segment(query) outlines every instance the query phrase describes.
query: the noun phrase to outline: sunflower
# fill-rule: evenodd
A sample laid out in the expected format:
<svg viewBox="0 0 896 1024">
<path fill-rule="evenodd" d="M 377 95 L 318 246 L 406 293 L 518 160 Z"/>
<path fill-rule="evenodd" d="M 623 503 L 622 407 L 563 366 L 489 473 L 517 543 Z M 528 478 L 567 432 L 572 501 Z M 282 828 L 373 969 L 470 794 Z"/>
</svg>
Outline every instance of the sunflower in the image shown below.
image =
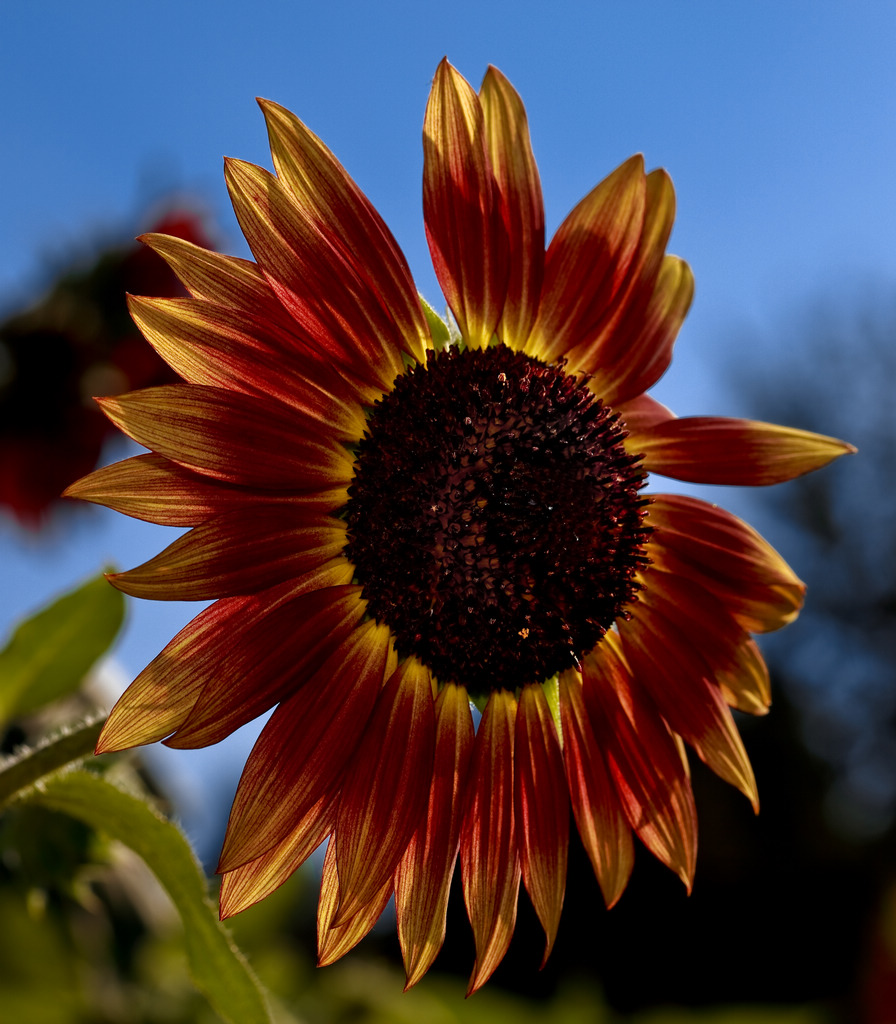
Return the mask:
<svg viewBox="0 0 896 1024">
<path fill-rule="evenodd" d="M 222 916 L 232 915 L 271 893 L 328 837 L 318 914 L 319 962 L 331 963 L 362 939 L 393 895 L 409 986 L 425 974 L 443 942 L 449 886 L 457 858 L 477 953 L 469 991 L 484 984 L 508 950 L 522 880 L 552 948 L 564 899 L 570 808 L 608 906 L 620 897 L 633 866 L 633 834 L 691 887 L 697 826 L 684 744 L 755 804 L 757 787 L 729 708 L 761 715 L 769 705 L 768 674 L 751 634 L 779 628 L 797 616 L 805 588 L 779 555 L 747 525 L 714 505 L 680 495 L 643 493 L 649 472 L 700 483 L 770 485 L 819 467 L 852 448 L 834 439 L 753 421 L 677 416 L 645 393 L 665 370 L 694 289 L 688 265 L 665 252 L 675 209 L 670 179 L 633 156 L 605 179 L 567 216 L 545 252 L 542 198 L 522 101 L 501 73 L 490 67 L 478 94 L 445 60 L 436 72 L 424 126 L 424 216 L 434 267 L 450 310 L 445 323 L 417 296 L 407 264 L 384 222 L 329 150 L 291 112 L 262 100 L 276 172 L 229 159 L 225 179 L 255 262 L 219 255 L 173 237 L 145 237 L 179 275 L 190 298 L 132 298 L 132 314 L 147 339 L 186 382 L 100 400 L 107 417 L 150 451 L 87 476 L 67 492 L 145 520 L 190 529 L 148 563 L 109 578 L 124 593 L 151 599 L 214 599 L 133 682 L 106 721 L 98 753 L 163 740 L 177 749 L 210 745 L 275 706 L 248 759 L 234 800 L 220 862 Z"/>
</svg>

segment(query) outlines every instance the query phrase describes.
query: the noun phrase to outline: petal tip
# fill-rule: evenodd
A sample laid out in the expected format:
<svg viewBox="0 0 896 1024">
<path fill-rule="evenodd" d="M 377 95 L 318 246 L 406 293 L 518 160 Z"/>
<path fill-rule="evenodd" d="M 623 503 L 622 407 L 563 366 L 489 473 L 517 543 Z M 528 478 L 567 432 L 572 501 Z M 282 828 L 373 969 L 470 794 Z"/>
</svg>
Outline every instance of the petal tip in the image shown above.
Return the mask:
<svg viewBox="0 0 896 1024">
<path fill-rule="evenodd" d="M 247 908 L 250 904 L 235 898 L 233 889 L 227 887 L 226 874 L 223 879 L 219 895 L 219 920 L 224 921 L 236 915 Z"/>
<path fill-rule="evenodd" d="M 120 735 L 120 730 L 117 738 L 114 728 L 110 729 L 110 723 L 111 719 L 108 719 L 103 728 L 97 741 L 94 751 L 95 756 L 111 753 L 119 752 L 128 748 L 133 745 L 127 742 L 126 738 Z"/>
</svg>

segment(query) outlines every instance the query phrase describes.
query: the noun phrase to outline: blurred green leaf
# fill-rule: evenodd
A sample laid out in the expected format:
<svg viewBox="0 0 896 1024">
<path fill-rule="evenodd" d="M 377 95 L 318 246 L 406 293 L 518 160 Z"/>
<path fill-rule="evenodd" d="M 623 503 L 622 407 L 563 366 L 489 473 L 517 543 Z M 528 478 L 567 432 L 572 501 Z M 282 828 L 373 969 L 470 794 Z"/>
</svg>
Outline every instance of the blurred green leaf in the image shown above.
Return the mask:
<svg viewBox="0 0 896 1024">
<path fill-rule="evenodd" d="M 0 992 L 2 996 L 2 1020 L 32 1024 L 70 1024 L 88 1019 L 88 1012 L 79 982 L 77 965 L 71 956 L 64 934 L 55 922 L 30 914 L 22 895 L 3 889 L 0 893 L 0 919 L 4 924 L 0 932 Z"/>
<path fill-rule="evenodd" d="M 7 645 L 0 653 L 0 723 L 16 715 L 29 713 L 76 690 L 92 666 L 111 646 L 123 622 L 125 608 L 124 597 L 100 575 L 56 601 L 19 625 Z"/>
<path fill-rule="evenodd" d="M 264 997 L 244 958 L 218 920 L 214 906 L 208 898 L 206 880 L 185 838 L 175 825 L 163 818 L 143 800 L 121 790 L 102 778 L 80 770 L 73 770 L 42 780 L 27 797 L 44 806 L 73 816 L 126 845 L 143 859 L 169 894 L 183 920 L 188 961 L 194 982 L 221 1018 L 235 1024 L 269 1024 L 270 1018 Z"/>
</svg>

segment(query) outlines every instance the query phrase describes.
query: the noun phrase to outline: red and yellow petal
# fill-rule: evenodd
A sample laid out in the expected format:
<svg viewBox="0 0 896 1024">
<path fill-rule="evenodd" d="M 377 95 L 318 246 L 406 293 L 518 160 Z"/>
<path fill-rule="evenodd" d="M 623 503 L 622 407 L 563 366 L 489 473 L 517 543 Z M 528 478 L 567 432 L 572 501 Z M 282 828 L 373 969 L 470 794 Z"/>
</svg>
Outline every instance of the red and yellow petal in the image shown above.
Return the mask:
<svg viewBox="0 0 896 1024">
<path fill-rule="evenodd" d="M 486 149 L 496 185 L 496 199 L 508 241 L 508 277 L 505 302 L 497 332 L 500 339 L 511 348 L 522 349 L 534 323 L 538 308 L 544 272 L 544 209 L 539 175 L 532 151 L 525 108 L 520 97 L 500 71 L 490 66 L 483 81 L 479 95 L 484 117 Z"/>
<path fill-rule="evenodd" d="M 273 590 L 261 594 L 222 599 L 199 613 L 134 680 L 116 704 L 106 721 L 97 746 L 97 754 L 157 741 L 184 727 L 210 688 L 217 688 L 219 700 L 228 714 L 233 712 L 227 687 L 220 685 L 222 666 L 230 667 L 236 675 L 237 684 L 259 660 L 254 643 L 267 641 L 264 629 L 272 629 L 278 642 L 278 611 L 284 608 L 286 617 L 291 618 L 292 610 L 311 592 L 325 586 L 337 589 L 351 578 L 351 564 L 341 559 Z M 363 612 L 359 588 L 352 588 L 348 601 L 359 607 L 358 616 Z M 250 718 L 272 706 L 277 696 L 261 707 Z M 326 610 L 326 626 L 333 628 L 333 615 Z M 318 609 L 328 601 L 314 598 Z M 225 721 L 221 737 L 230 733 Z M 223 724 L 216 721 L 213 728 L 220 730 Z"/>
<path fill-rule="evenodd" d="M 225 164 L 225 176 L 237 219 L 260 267 L 277 296 L 299 326 L 300 331 L 317 342 L 330 359 L 359 380 L 386 391 L 403 368 L 401 354 L 403 338 L 376 295 L 315 225 L 308 223 L 290 190 L 275 176 L 254 164 L 230 159 Z"/>
<path fill-rule="evenodd" d="M 430 967 L 444 942 L 449 891 L 458 850 L 474 737 L 473 726 L 466 689 L 449 682 L 442 689 L 435 704 L 435 750 L 432 781 L 425 816 L 408 844 L 395 875 L 395 893 L 398 933 L 407 976 L 406 989 L 417 983 Z"/>
<path fill-rule="evenodd" d="M 806 588 L 783 559 L 752 527 L 728 512 L 695 498 L 668 494 L 653 494 L 645 523 L 653 528 L 649 544 L 649 556 L 655 569 L 694 581 L 715 595 L 746 631 L 756 633 L 777 629 L 794 620 L 802 606 Z"/>
<path fill-rule="evenodd" d="M 768 669 L 755 641 L 747 638 L 737 650 L 737 662 L 734 667 L 717 670 L 716 679 L 723 697 L 728 705 L 742 712 L 754 715 L 765 715 L 771 703 L 770 679 Z"/>
<path fill-rule="evenodd" d="M 263 325 L 270 330 L 279 330 L 295 337 L 296 324 L 280 303 L 263 274 L 255 263 L 208 250 L 180 238 L 156 233 L 142 235 L 139 239 L 165 259 L 194 298 L 207 300 L 211 304 L 229 308 L 236 314 Z"/>
<path fill-rule="evenodd" d="M 618 635 L 610 631 L 583 663 L 582 696 L 598 746 L 603 751 L 622 806 L 634 831 L 651 852 L 679 876 L 690 892 L 696 864 L 697 834 L 696 811 L 688 772 L 675 741 L 624 659 Z"/>
<path fill-rule="evenodd" d="M 591 368 L 594 378 L 588 385 L 609 404 L 616 407 L 634 398 L 656 383 L 669 367 L 675 340 L 693 300 L 694 280 L 690 266 L 678 257 L 669 255 L 664 257 L 657 279 L 646 299 L 640 298 L 627 306 L 624 313 L 609 331 L 614 343 L 606 346 L 597 354 L 580 356 L 575 352 L 570 355 L 571 365 Z"/>
<path fill-rule="evenodd" d="M 136 518 L 167 526 L 180 527 L 196 526 L 216 516 L 253 507 L 258 501 L 267 504 L 282 502 L 293 508 L 297 519 L 330 514 L 343 506 L 348 499 L 347 486 L 336 487 L 325 491 L 303 493 L 277 492 L 228 484 L 189 470 L 155 453 L 146 453 L 99 469 L 75 482 L 66 489 L 63 496 L 92 502 Z"/>
<path fill-rule="evenodd" d="M 263 729 L 246 762 L 233 804 L 218 869 L 226 872 L 257 858 L 284 839 L 302 816 L 340 780 L 358 742 L 365 730 L 392 657 L 389 630 L 370 620 L 357 627 L 304 686 L 302 691 L 279 705 Z"/>
<path fill-rule="evenodd" d="M 559 697 L 563 738 L 563 756 L 571 802 L 578 830 L 608 907 L 616 903 L 627 885 L 634 863 L 634 846 L 631 835 L 631 827 L 622 807 L 586 710 L 582 694 L 582 679 L 578 672 L 570 669 L 559 676 Z"/>
<path fill-rule="evenodd" d="M 360 403 L 363 397 L 335 373 L 310 374 L 307 364 L 289 340 L 254 322 L 248 322 L 227 308 L 193 299 L 153 299 L 130 297 L 129 304 L 131 314 L 144 336 L 162 357 L 187 383 L 226 388 L 263 398 L 270 397 L 296 409 L 302 418 L 331 433 L 339 440 L 355 441 L 362 436 L 366 423 Z"/>
<path fill-rule="evenodd" d="M 606 401 L 612 405 L 617 399 L 623 378 L 633 373 L 638 375 L 640 367 L 656 358 L 650 339 L 641 337 L 646 308 L 656 288 L 674 218 L 675 198 L 671 180 L 663 170 L 655 170 L 646 176 L 644 218 L 637 249 L 628 266 L 627 277 L 614 302 L 608 306 L 595 329 L 569 350 L 567 357 L 571 365 L 600 378 L 601 386 L 608 392 Z"/>
<path fill-rule="evenodd" d="M 163 386 L 97 400 L 110 420 L 134 440 L 186 468 L 216 479 L 251 487 L 294 490 L 300 482 L 306 490 L 323 490 L 347 485 L 352 478 L 352 455 L 334 440 L 318 441 L 292 410 L 278 402 L 266 400 L 224 389 L 185 384 Z"/>
<path fill-rule="evenodd" d="M 97 755 L 157 741 L 172 733 L 188 716 L 206 681 L 201 671 L 196 672 L 193 660 L 212 648 L 212 658 L 217 669 L 217 648 L 221 635 L 228 635 L 234 624 L 244 621 L 244 617 L 258 601 L 253 595 L 219 601 L 203 611 L 190 622 L 134 680 L 113 708 L 104 725 L 96 747 Z"/>
<path fill-rule="evenodd" d="M 346 542 L 345 525 L 333 517 L 300 517 L 288 505 L 259 503 L 250 509 L 238 509 L 209 520 L 184 534 L 163 551 L 142 565 L 124 572 L 107 574 L 109 581 L 119 589 L 132 596 L 159 600 L 203 600 L 259 592 L 315 569 L 341 554 Z"/>
<path fill-rule="evenodd" d="M 670 419 L 642 433 L 631 430 L 626 444 L 630 450 L 642 453 L 645 468 L 652 472 L 690 482 L 750 486 L 774 484 L 789 480 L 824 466 L 839 456 L 855 452 L 855 448 L 846 442 L 806 431 L 762 422 L 738 419 L 696 416 Z"/>
<path fill-rule="evenodd" d="M 372 296 L 376 296 L 394 322 L 400 339 L 409 355 L 421 362 L 430 343 L 428 328 L 406 260 L 390 231 L 371 203 L 327 147 L 291 112 L 271 101 L 259 100 L 268 128 L 274 165 L 278 176 L 291 192 L 303 219 L 333 246 Z"/>
<path fill-rule="evenodd" d="M 507 244 L 498 204 L 499 200 L 487 152 L 485 119 L 479 97 L 465 79 L 444 59 L 436 72 L 425 115 L 423 199 L 425 228 L 436 276 L 460 328 L 466 346 L 477 349 L 488 345 L 502 315 L 507 286 Z"/>
<path fill-rule="evenodd" d="M 547 251 L 542 296 L 536 321 L 525 347 L 525 352 L 552 363 L 592 336 L 628 278 L 629 266 L 637 251 L 644 223 L 646 196 L 646 181 L 643 158 L 636 155 L 620 166 L 579 203 L 561 224 Z"/>
<path fill-rule="evenodd" d="M 341 897 L 336 923 L 347 921 L 373 899 L 390 880 L 425 812 L 431 786 L 435 728 L 430 670 L 415 658 L 408 658 L 393 674 L 381 690 L 374 711 L 349 764 L 341 792 L 334 835 Z"/>
<path fill-rule="evenodd" d="M 522 878 L 546 935 L 546 945 L 542 965 L 547 961 L 556 938 L 564 897 L 568 851 L 569 809 L 568 791 L 556 728 L 542 686 L 536 683 L 522 688 L 516 722 L 514 749 L 515 773 L 515 808 Z"/>
<path fill-rule="evenodd" d="M 222 631 L 202 652 L 190 651 L 195 675 L 203 684 L 189 712 L 165 742 L 169 747 L 189 749 L 215 744 L 299 689 L 355 627 L 367 607 L 360 597 L 360 588 L 348 585 L 352 566 L 341 558 L 287 584 L 259 594 L 255 603 L 226 633 Z"/>
<path fill-rule="evenodd" d="M 519 885 L 521 875 L 514 803 L 514 740 L 517 703 L 512 693 L 502 690 L 491 693 L 476 734 L 460 848 L 462 882 L 465 901 L 475 940 L 476 960 L 467 995 L 472 994 L 486 982 L 505 955 L 515 926 Z"/>
<path fill-rule="evenodd" d="M 353 948 L 367 935 L 383 912 L 392 894 L 392 879 L 388 879 L 374 897 L 349 919 L 336 924 L 336 916 L 342 903 L 342 895 L 338 874 L 335 842 L 330 840 L 324 862 L 318 911 L 317 931 L 318 935 L 318 966 L 326 966 L 338 960 Z"/>
<path fill-rule="evenodd" d="M 642 394 L 627 401 L 616 407 L 616 411 L 619 415 L 625 427 L 631 434 L 639 437 L 657 425 L 675 418 L 675 414 L 664 405 L 646 394 Z M 638 450 L 627 437 L 626 442 L 627 450 L 637 455 Z M 590 380 L 589 387 L 594 390 Z"/>
<path fill-rule="evenodd" d="M 647 583 L 630 620 L 618 623 L 624 654 L 636 677 L 650 695 L 658 711 L 674 732 L 678 733 L 719 776 L 742 791 L 758 809 L 755 778 L 743 744 L 723 696 L 713 677 L 716 666 L 724 670 L 736 665 L 737 650 L 747 637 L 708 592 L 679 579 L 671 591 L 669 576 L 657 581 L 647 572 Z"/>
<path fill-rule="evenodd" d="M 278 888 L 297 870 L 331 833 L 335 823 L 336 797 L 327 793 L 302 817 L 287 836 L 259 858 L 223 874 L 219 896 L 221 918 L 226 919 L 259 902 Z"/>
<path fill-rule="evenodd" d="M 206 302 L 208 306 L 229 309 L 236 320 L 262 327 L 266 335 L 277 338 L 291 357 L 302 361 L 309 369 L 313 367 L 313 376 L 321 385 L 339 391 L 333 381 L 341 381 L 367 403 L 373 403 L 383 390 L 374 383 L 354 377 L 347 383 L 319 343 L 286 308 L 259 267 L 252 262 L 211 252 L 177 238 L 156 234 L 147 234 L 140 239 L 166 260 L 193 297 Z"/>
</svg>

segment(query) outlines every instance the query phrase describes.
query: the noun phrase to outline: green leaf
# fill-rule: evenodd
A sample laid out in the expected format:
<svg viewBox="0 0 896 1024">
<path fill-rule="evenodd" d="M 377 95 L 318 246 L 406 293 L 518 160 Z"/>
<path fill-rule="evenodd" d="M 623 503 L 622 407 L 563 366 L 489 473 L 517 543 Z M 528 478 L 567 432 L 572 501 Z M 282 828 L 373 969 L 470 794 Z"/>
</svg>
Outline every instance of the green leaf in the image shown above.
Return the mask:
<svg viewBox="0 0 896 1024">
<path fill-rule="evenodd" d="M 16 715 L 29 713 L 78 689 L 90 668 L 111 646 L 123 622 L 125 606 L 123 595 L 106 582 L 103 576 L 97 576 L 20 624 L 0 655 L 0 723 Z"/>
<path fill-rule="evenodd" d="M 72 770 L 43 779 L 28 795 L 27 799 L 72 816 L 126 845 L 143 859 L 169 894 L 183 920 L 188 963 L 195 984 L 223 1020 L 237 1024 L 269 1024 L 270 1016 L 261 989 L 242 955 L 231 940 L 208 896 L 206 880 L 186 839 L 176 826 L 162 817 L 143 800 L 123 791 L 104 779 L 82 770 Z"/>
</svg>

